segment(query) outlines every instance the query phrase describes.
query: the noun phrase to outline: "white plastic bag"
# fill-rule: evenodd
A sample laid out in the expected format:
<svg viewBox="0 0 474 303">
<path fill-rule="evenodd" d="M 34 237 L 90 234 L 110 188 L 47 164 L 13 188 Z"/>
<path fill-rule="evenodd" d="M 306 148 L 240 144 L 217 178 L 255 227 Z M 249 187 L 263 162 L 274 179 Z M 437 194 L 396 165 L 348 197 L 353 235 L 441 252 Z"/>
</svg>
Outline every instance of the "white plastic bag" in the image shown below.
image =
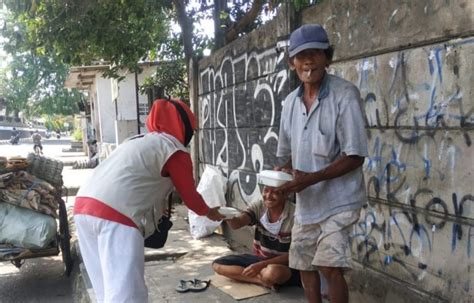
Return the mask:
<svg viewBox="0 0 474 303">
<path fill-rule="evenodd" d="M 201 177 L 201 179 L 198 185 L 197 190 L 202 196 L 209 207 L 225 206 L 225 194 L 227 187 L 227 179 L 221 174 L 217 168 L 207 165 Z M 212 234 L 221 222 L 210 221 L 206 216 L 199 216 L 191 210 L 188 210 L 189 223 L 191 236 L 195 239 L 198 239 Z"/>
</svg>

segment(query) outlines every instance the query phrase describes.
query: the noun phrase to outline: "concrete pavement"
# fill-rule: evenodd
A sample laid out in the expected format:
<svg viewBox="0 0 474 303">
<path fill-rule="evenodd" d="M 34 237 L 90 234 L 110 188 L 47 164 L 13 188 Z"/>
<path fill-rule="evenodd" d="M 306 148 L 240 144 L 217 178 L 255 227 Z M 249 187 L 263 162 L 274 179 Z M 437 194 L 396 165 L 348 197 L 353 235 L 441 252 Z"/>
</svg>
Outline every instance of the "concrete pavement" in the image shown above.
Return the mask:
<svg viewBox="0 0 474 303">
<path fill-rule="evenodd" d="M 174 224 L 169 234 L 168 241 L 163 249 L 146 249 L 145 278 L 149 293 L 149 302 L 193 302 L 198 303 L 221 302 L 237 302 L 232 297 L 212 285 L 203 292 L 178 293 L 175 289 L 181 279 L 206 279 L 213 275 L 211 265 L 213 260 L 218 257 L 233 252 L 223 236 L 216 234 L 200 240 L 195 240 L 190 236 L 187 218 L 187 208 L 179 203 L 172 218 Z M 75 269 L 72 274 L 75 302 L 96 302 L 94 294 L 85 268 L 80 259 L 80 253 L 76 241 L 75 230 L 71 214 L 70 219 L 71 223 L 72 243 L 77 253 L 77 258 L 75 264 Z M 279 291 L 240 301 L 247 302 L 275 303 L 280 302 L 306 302 L 301 288 L 290 287 L 292 288 L 283 288 Z M 74 170 L 69 166 L 65 166 L 63 172 L 63 181 L 68 190 L 67 204 L 70 212 L 74 202 L 74 195 L 79 187 L 83 183 L 93 170 L 89 169 Z M 58 158 L 64 161 L 69 161 L 72 157 L 76 160 L 86 156 L 79 153 L 72 154 L 65 152 Z"/>
<path fill-rule="evenodd" d="M 237 302 L 233 298 L 212 285 L 206 290 L 202 292 L 196 292 L 178 293 L 175 289 L 181 279 L 189 280 L 196 278 L 203 280 L 207 279 L 213 275 L 211 264 L 215 258 L 232 252 L 224 238 L 217 234 L 196 241 L 190 236 L 188 223 L 185 219 L 188 210 L 182 205 L 178 205 L 173 220 L 174 224 L 170 232 L 168 240 L 164 248 L 160 249 L 146 249 L 145 278 L 149 293 L 149 302 L 191 302 L 198 303 L 221 302 Z M 275 303 L 280 302 L 306 302 L 301 288 L 290 287 L 292 288 L 284 288 L 279 291 L 240 301 L 247 302 Z M 80 265 L 80 272 L 82 283 L 76 290 L 80 302 L 96 302 L 95 297 L 83 265 Z"/>
</svg>

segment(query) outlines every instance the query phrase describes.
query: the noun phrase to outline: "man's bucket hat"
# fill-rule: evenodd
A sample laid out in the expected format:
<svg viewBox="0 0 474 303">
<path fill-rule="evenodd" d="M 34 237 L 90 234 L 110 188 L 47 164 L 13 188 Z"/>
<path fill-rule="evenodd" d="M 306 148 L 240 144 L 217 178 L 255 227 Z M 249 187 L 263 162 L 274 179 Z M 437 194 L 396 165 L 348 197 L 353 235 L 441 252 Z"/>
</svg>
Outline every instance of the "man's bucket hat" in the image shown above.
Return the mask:
<svg viewBox="0 0 474 303">
<path fill-rule="evenodd" d="M 329 40 L 327 34 L 325 30 L 321 25 L 317 24 L 308 24 L 300 27 L 291 33 L 290 37 L 289 54 L 290 58 L 294 56 L 300 52 L 307 49 L 329 49 Z"/>
</svg>

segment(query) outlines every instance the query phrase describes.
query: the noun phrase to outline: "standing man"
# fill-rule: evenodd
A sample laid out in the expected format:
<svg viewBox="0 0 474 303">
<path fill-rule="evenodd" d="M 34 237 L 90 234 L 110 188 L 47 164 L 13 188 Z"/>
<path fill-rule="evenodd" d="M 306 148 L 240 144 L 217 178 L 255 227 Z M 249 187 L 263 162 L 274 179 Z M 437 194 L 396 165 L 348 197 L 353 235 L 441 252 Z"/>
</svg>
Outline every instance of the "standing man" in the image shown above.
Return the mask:
<svg viewBox="0 0 474 303">
<path fill-rule="evenodd" d="M 326 31 L 319 24 L 307 24 L 297 29 L 290 35 L 289 56 L 290 69 L 294 70 L 302 83 L 299 87 L 289 94 L 285 100 L 282 111 L 277 156 L 284 157 L 287 162 L 282 166 L 275 169 L 292 172 L 294 180 L 283 185 L 279 189 L 283 192 L 296 192 L 295 220 L 293 229 L 289 260 L 290 267 L 300 271 L 302 282 L 307 300 L 312 303 L 321 302 L 319 270 L 328 281 L 330 303 L 348 302 L 348 289 L 343 274 L 344 270 L 351 267 L 351 251 L 349 237 L 353 224 L 358 220 L 361 207 L 365 204 L 366 196 L 362 165 L 367 154 L 367 140 L 359 90 L 351 83 L 333 75 L 328 74 L 326 70 L 332 59 L 333 49 L 330 45 Z"/>
</svg>

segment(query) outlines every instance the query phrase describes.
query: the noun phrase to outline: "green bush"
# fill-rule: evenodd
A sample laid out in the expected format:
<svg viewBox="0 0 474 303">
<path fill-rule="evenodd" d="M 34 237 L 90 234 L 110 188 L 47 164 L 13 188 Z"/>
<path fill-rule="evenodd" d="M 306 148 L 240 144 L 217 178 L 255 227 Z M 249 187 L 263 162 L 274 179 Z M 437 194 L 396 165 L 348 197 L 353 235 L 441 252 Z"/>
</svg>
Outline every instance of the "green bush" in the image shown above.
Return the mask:
<svg viewBox="0 0 474 303">
<path fill-rule="evenodd" d="M 76 128 L 73 133 L 73 137 L 74 141 L 78 141 L 82 142 L 83 134 L 82 135 L 82 130 L 80 128 Z"/>
</svg>

